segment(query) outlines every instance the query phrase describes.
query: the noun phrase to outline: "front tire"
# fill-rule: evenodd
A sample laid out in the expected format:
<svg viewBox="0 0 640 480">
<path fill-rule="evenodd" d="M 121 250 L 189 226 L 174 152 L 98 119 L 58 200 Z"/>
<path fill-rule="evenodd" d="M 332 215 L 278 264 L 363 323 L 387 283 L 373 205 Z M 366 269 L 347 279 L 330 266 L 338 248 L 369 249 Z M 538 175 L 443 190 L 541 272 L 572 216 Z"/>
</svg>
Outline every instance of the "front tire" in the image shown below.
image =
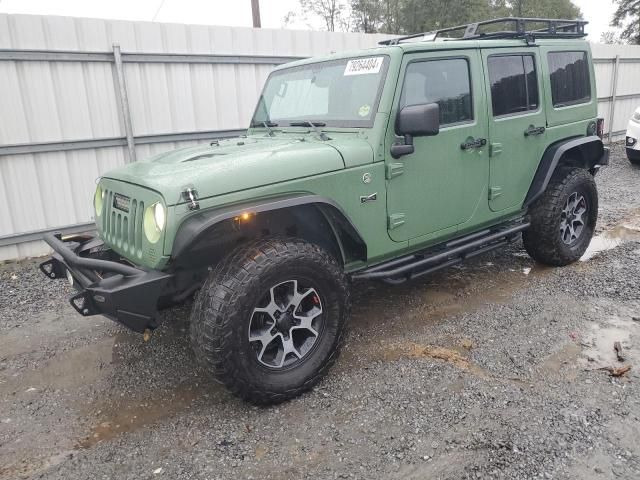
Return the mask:
<svg viewBox="0 0 640 480">
<path fill-rule="evenodd" d="M 545 192 L 530 209 L 531 227 L 523 233 L 523 242 L 526 250 L 532 258 L 541 263 L 553 266 L 565 266 L 578 260 L 585 252 L 591 240 L 596 226 L 598 207 L 598 196 L 594 178 L 588 171 L 578 168 L 564 168 L 555 172 Z"/>
<path fill-rule="evenodd" d="M 245 400 L 258 404 L 276 403 L 295 397 L 315 385 L 335 361 L 349 310 L 348 282 L 341 267 L 334 258 L 318 246 L 296 239 L 266 239 L 237 249 L 225 258 L 211 273 L 197 297 L 191 316 L 191 336 L 193 348 L 200 363 L 213 372 L 214 376 L 234 394 Z"/>
</svg>

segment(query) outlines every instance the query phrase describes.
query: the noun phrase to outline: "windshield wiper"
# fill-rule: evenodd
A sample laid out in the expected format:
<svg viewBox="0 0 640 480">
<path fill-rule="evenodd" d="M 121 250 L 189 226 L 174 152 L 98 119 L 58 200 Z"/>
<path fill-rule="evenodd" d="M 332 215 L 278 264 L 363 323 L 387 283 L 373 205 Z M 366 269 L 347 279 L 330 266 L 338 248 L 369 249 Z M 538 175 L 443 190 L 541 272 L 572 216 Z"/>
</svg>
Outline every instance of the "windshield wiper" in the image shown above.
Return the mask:
<svg viewBox="0 0 640 480">
<path fill-rule="evenodd" d="M 302 121 L 298 122 L 290 122 L 289 126 L 303 126 L 301 127 L 307 126 L 313 128 L 318 135 L 321 140 L 325 141 L 331 139 L 325 133 L 321 131 L 318 127 L 322 127 L 326 126 L 326 123 L 321 122 Z"/>
<path fill-rule="evenodd" d="M 260 123 L 267 129 L 269 137 L 270 136 L 271 137 L 275 136 L 275 134 L 271 127 L 276 127 L 279 125 L 276 123 L 265 121 L 264 121 Z"/>
</svg>

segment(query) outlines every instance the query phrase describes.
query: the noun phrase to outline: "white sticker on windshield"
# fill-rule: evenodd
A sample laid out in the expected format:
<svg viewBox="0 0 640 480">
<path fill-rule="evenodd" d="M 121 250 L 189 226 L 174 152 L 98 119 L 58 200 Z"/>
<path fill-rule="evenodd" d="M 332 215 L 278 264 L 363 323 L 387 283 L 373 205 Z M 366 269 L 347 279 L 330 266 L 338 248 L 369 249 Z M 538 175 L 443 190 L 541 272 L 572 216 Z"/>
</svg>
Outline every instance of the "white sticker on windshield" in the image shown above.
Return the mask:
<svg viewBox="0 0 640 480">
<path fill-rule="evenodd" d="M 384 59 L 383 57 L 372 57 L 368 58 L 361 58 L 349 60 L 344 71 L 344 76 L 356 75 L 371 74 L 379 73 Z"/>
</svg>

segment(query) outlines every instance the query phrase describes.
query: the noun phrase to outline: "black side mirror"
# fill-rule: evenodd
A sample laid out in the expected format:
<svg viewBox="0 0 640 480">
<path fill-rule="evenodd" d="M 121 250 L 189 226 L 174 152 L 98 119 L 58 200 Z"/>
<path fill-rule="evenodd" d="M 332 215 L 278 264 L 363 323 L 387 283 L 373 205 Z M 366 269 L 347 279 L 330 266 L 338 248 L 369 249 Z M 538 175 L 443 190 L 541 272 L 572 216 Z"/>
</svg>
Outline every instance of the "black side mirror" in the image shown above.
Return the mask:
<svg viewBox="0 0 640 480">
<path fill-rule="evenodd" d="M 400 111 L 396 120 L 396 131 L 399 135 L 424 136 L 433 136 L 439 134 L 440 118 L 440 108 L 436 102 L 431 104 L 411 105 L 403 107 Z"/>
<path fill-rule="evenodd" d="M 414 152 L 413 139 L 414 136 L 433 136 L 439 134 L 440 120 L 440 109 L 437 103 L 431 104 L 410 105 L 402 108 L 397 116 L 395 128 L 397 134 L 404 136 L 404 144 L 394 144 L 391 148 L 391 154 L 394 159 Z"/>
</svg>

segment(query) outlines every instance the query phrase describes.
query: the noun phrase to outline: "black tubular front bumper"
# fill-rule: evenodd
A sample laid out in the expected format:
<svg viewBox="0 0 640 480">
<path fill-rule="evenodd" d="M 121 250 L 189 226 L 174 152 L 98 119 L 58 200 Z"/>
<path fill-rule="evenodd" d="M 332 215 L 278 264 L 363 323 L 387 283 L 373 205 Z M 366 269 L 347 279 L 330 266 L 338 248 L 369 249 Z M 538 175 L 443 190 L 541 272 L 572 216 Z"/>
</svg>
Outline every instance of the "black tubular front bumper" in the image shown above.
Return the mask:
<svg viewBox="0 0 640 480">
<path fill-rule="evenodd" d="M 43 238 L 54 251 L 52 258 L 41 264 L 40 269 L 48 278 L 55 279 L 72 277 L 74 287 L 80 292 L 70 299 L 71 306 L 83 316 L 101 314 L 124 325 L 137 332 L 143 332 L 148 328 L 155 328 L 158 309 L 158 301 L 172 275 L 156 270 L 146 270 L 132 266 L 123 262 L 110 250 L 105 248 L 101 240 L 87 236 L 76 235 L 62 239 L 60 235 L 48 234 Z"/>
</svg>

